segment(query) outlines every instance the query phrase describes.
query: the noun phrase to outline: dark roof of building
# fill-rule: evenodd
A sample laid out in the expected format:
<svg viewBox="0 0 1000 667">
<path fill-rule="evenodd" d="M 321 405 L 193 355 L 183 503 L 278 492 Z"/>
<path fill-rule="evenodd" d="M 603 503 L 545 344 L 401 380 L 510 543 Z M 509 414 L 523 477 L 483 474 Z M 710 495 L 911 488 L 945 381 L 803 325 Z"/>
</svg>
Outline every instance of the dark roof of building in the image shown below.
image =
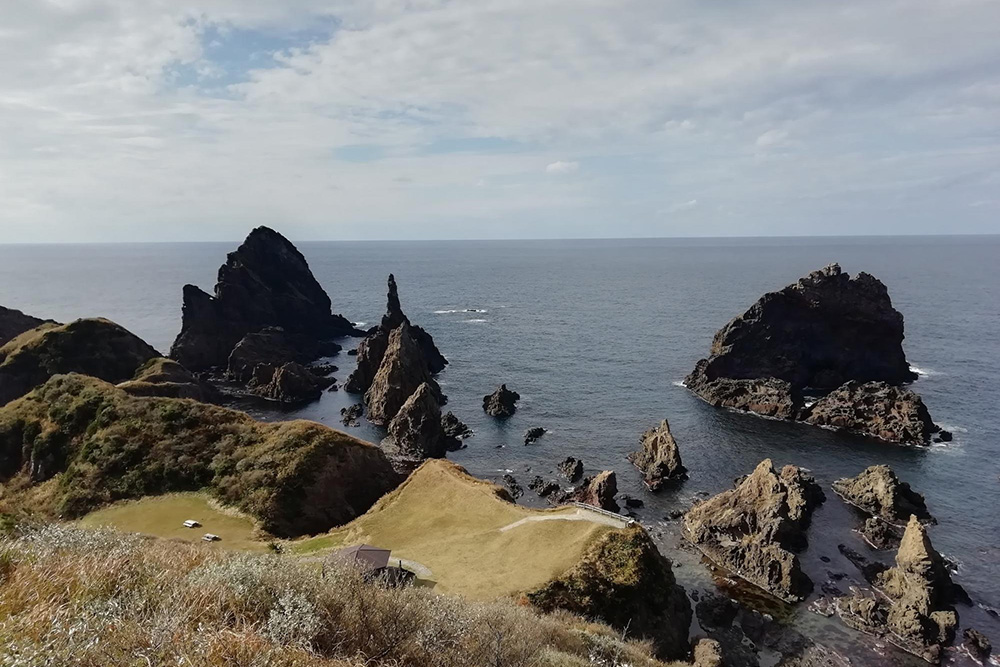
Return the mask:
<svg viewBox="0 0 1000 667">
<path fill-rule="evenodd" d="M 375 570 L 387 567 L 391 553 L 390 550 L 383 549 L 368 545 L 356 545 L 339 550 L 330 554 L 330 559 L 343 560 L 357 565 L 366 570 Z"/>
</svg>

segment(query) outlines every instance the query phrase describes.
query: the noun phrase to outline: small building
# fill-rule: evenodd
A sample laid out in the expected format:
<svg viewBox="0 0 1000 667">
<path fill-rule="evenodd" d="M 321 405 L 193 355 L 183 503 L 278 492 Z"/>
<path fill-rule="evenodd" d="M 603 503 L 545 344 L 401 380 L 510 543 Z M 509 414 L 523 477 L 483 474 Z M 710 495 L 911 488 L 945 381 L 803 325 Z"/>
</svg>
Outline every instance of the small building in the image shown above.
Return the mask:
<svg viewBox="0 0 1000 667">
<path fill-rule="evenodd" d="M 338 550 L 331 553 L 324 562 L 323 569 L 324 576 L 330 566 L 346 563 L 358 568 L 367 580 L 383 582 L 389 586 L 398 586 L 411 582 L 415 575 L 399 566 L 389 566 L 391 551 L 368 545 L 357 545 Z"/>
<path fill-rule="evenodd" d="M 209 533 L 205 533 L 202 538 L 203 541 L 211 542 L 220 541 L 221 537 L 215 534 Z"/>
<path fill-rule="evenodd" d="M 195 520 L 187 520 L 183 522 L 184 527 L 189 528 L 193 528 L 200 527 L 201 523 Z"/>
</svg>

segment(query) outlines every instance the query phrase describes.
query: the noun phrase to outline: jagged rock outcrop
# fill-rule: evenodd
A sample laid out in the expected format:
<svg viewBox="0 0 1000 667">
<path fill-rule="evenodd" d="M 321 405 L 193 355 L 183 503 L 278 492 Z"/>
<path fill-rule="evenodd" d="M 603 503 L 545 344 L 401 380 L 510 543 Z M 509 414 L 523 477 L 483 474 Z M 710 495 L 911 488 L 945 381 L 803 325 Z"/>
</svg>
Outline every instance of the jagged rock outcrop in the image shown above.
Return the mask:
<svg viewBox="0 0 1000 667">
<path fill-rule="evenodd" d="M 557 468 L 562 475 L 571 482 L 575 482 L 581 478 L 583 474 L 583 462 L 576 458 L 572 457 L 568 457 L 558 464 Z"/>
<path fill-rule="evenodd" d="M 936 523 L 927 509 L 923 496 L 912 490 L 908 483 L 900 481 L 888 465 L 876 465 L 868 468 L 854 478 L 843 478 L 833 482 L 832 487 L 845 501 L 874 516 L 892 524 L 901 525 L 907 522 L 911 516 L 915 516 L 924 523 Z"/>
<path fill-rule="evenodd" d="M 900 541 L 902 536 L 902 531 L 895 526 L 880 518 L 872 516 L 867 519 L 859 530 L 860 534 L 876 549 L 883 550 L 898 547 Z"/>
<path fill-rule="evenodd" d="M 527 595 L 530 602 L 545 612 L 563 609 L 584 617 L 599 619 L 633 636 L 649 639 L 659 657 L 665 659 L 685 659 L 689 653 L 688 632 L 692 616 L 690 604 L 683 588 L 676 583 L 670 561 L 662 556 L 644 529 L 637 524 L 624 530 L 608 532 L 590 548 L 579 563 L 563 575 Z"/>
<path fill-rule="evenodd" d="M 628 455 L 628 460 L 642 472 L 645 485 L 654 492 L 669 484 L 688 478 L 686 468 L 682 465 L 678 447 L 670 431 L 668 420 L 663 420 L 658 427 L 646 431 L 640 439 L 641 449 Z"/>
<path fill-rule="evenodd" d="M 595 476 L 584 479 L 576 489 L 566 499 L 570 501 L 580 502 L 613 512 L 618 512 L 620 508 L 615 499 L 618 490 L 616 477 L 614 471 L 604 471 Z"/>
<path fill-rule="evenodd" d="M 524 439 L 524 445 L 530 445 L 534 443 L 546 433 L 546 429 L 542 427 L 532 427 L 525 432 Z"/>
<path fill-rule="evenodd" d="M 226 378 L 236 382 L 248 383 L 256 374 L 256 368 L 261 365 L 278 367 L 288 362 L 296 362 L 303 365 L 319 357 L 331 356 L 341 350 L 341 346 L 332 341 L 320 341 L 305 335 L 289 333 L 280 327 L 266 327 L 257 331 L 246 334 L 233 348 L 227 359 Z"/>
<path fill-rule="evenodd" d="M 506 385 L 502 384 L 491 394 L 484 396 L 483 403 L 483 408 L 486 413 L 492 416 L 504 418 L 512 416 L 516 411 L 516 402 L 520 399 L 520 395 L 516 392 L 507 389 Z"/>
<path fill-rule="evenodd" d="M 259 397 L 285 404 L 297 404 L 317 400 L 331 383 L 297 362 L 288 362 L 277 367 L 261 364 L 257 365 L 253 376 L 247 384 L 248 392 Z"/>
<path fill-rule="evenodd" d="M 258 227 L 251 232 L 239 248 L 228 255 L 226 263 L 220 267 L 213 296 L 192 285 L 185 285 L 183 292 L 182 329 L 171 349 L 170 356 L 191 370 L 198 371 L 226 364 L 232 350 L 245 335 L 269 326 L 280 327 L 290 334 L 299 334 L 318 341 L 362 333 L 343 317 L 332 313 L 330 299 L 314 277 L 303 255 L 282 235 L 266 227 Z"/>
<path fill-rule="evenodd" d="M 7 308 L 0 305 L 0 346 L 2 346 L 17 336 L 31 329 L 33 329 L 47 322 L 48 321 L 28 315 L 18 310 Z M 49 323 L 56 324 L 50 320 Z"/>
<path fill-rule="evenodd" d="M 909 520 L 896 557 L 896 566 L 883 571 L 875 577 L 874 585 L 883 595 L 875 595 L 860 591 L 849 597 L 837 599 L 836 610 L 848 625 L 876 635 L 886 634 L 893 643 L 935 664 L 940 660 L 942 649 L 953 641 L 958 621 L 953 605 L 956 588 L 952 582 L 943 558 L 934 550 L 923 524 L 914 516 Z"/>
<path fill-rule="evenodd" d="M 375 424 L 384 426 L 388 424 L 406 401 L 422 384 L 426 383 L 440 404 L 445 401 L 437 384 L 431 377 L 424 354 L 410 334 L 410 326 L 404 322 L 391 332 L 386 350 L 379 368 L 364 398 L 369 420 Z"/>
<path fill-rule="evenodd" d="M 963 646 L 970 656 L 984 666 L 989 663 L 992 650 L 992 645 L 988 638 L 980 632 L 972 628 L 967 628 L 963 633 Z"/>
<path fill-rule="evenodd" d="M 885 285 L 864 271 L 852 278 L 836 264 L 831 264 L 778 291 L 766 294 L 744 313 L 736 317 L 715 335 L 709 357 L 699 371 L 710 381 L 720 378 L 739 379 L 774 378 L 788 382 L 794 388 L 834 389 L 849 381 L 883 381 L 896 385 L 917 379 L 905 358 L 901 344 L 904 336 L 902 315 L 893 307 Z"/>
<path fill-rule="evenodd" d="M 131 379 L 139 368 L 149 360 L 161 356 L 158 352 L 136 336 L 119 325 L 106 319 L 79 319 L 68 324 L 45 323 L 15 337 L 0 348 L 0 406 L 24 395 L 56 374 L 67 373 L 80 373 L 116 383 Z"/>
<path fill-rule="evenodd" d="M 83 374 L 56 375 L 24 397 L 0 408 L 0 481 L 11 496 L 18 494 L 40 517 L 73 519 L 116 500 L 201 489 L 257 518 L 264 530 L 282 538 L 322 532 L 356 518 L 402 480 L 379 448 L 318 423 L 300 420 L 269 423 L 256 421 L 246 413 L 196 401 L 154 397 L 135 397 L 104 381 Z M 51 480 L 44 495 L 38 493 L 38 484 Z"/>
<path fill-rule="evenodd" d="M 147 362 L 140 367 L 132 379 L 117 385 L 120 389 L 133 396 L 153 396 L 175 398 L 186 398 L 204 402 L 220 402 L 221 394 L 210 384 L 201 380 L 174 360 L 158 357 Z"/>
<path fill-rule="evenodd" d="M 546 480 L 541 477 L 536 475 L 528 484 L 528 488 L 534 491 L 539 497 L 548 499 L 552 502 L 560 502 L 563 496 L 563 492 L 558 482 L 551 480 Z"/>
<path fill-rule="evenodd" d="M 342 423 L 346 426 L 359 426 L 359 420 L 363 413 L 363 406 L 360 402 L 340 409 L 341 419 Z"/>
<path fill-rule="evenodd" d="M 457 449 L 459 445 L 457 440 L 446 435 L 442 426 L 441 410 L 433 389 L 426 383 L 422 383 L 404 403 L 388 425 L 388 437 L 383 440 L 382 448 L 393 455 L 410 460 L 423 460 L 429 458 L 444 458 L 447 452 Z"/>
<path fill-rule="evenodd" d="M 412 324 L 401 310 L 397 287 L 394 277 L 391 273 L 388 278 L 387 309 L 379 325 L 369 330 L 357 349 L 357 367 L 348 380 L 344 388 L 349 392 L 363 394 L 369 389 L 381 365 L 392 331 L 405 322 L 409 327 L 410 334 L 422 352 L 430 374 L 436 374 L 442 371 L 448 362 L 435 345 L 432 336 L 419 326 Z"/>
<path fill-rule="evenodd" d="M 803 600 L 812 589 L 812 583 L 802 570 L 795 552 L 806 546 L 805 531 L 813 511 L 823 500 L 823 492 L 811 477 L 795 466 L 785 466 L 779 475 L 768 458 L 732 489 L 695 505 L 684 517 L 684 535 L 713 561 L 749 582 L 788 602 Z"/>
<path fill-rule="evenodd" d="M 920 396 L 908 389 L 892 386 L 884 382 L 862 382 L 851 381 L 824 396 L 803 411 L 802 420 L 813 425 L 829 427 L 878 438 L 893 443 L 925 445 L 941 430 L 931 419 L 930 415 Z"/>
<path fill-rule="evenodd" d="M 441 417 L 442 427 L 447 437 L 461 440 L 474 434 L 473 431 L 453 413 L 450 411 Z"/>
</svg>

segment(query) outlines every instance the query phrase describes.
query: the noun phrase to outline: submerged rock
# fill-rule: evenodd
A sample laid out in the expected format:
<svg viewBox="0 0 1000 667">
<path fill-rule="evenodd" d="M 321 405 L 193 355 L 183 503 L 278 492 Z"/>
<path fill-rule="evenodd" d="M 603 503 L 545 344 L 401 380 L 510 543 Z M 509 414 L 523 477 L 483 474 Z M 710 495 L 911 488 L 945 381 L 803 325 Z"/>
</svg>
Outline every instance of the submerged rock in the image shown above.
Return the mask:
<svg viewBox="0 0 1000 667">
<path fill-rule="evenodd" d="M 573 457 L 568 457 L 558 464 L 557 468 L 564 477 L 571 482 L 575 482 L 581 478 L 583 474 L 583 462 Z"/>
<path fill-rule="evenodd" d="M 528 601 L 546 613 L 562 609 L 584 617 L 598 619 L 632 636 L 650 640 L 657 655 L 664 659 L 686 659 L 689 653 L 688 632 L 692 617 L 691 607 L 683 588 L 676 583 L 670 561 L 662 556 L 644 529 L 637 524 L 623 530 L 608 532 L 590 548 L 579 563 L 560 577 L 527 594 Z"/>
<path fill-rule="evenodd" d="M 614 471 L 604 471 L 595 476 L 584 479 L 578 487 L 568 496 L 567 500 L 590 505 L 613 512 L 618 512 L 620 508 L 615 499 L 618 491 L 616 477 Z"/>
<path fill-rule="evenodd" d="M 892 386 L 884 382 L 862 382 L 851 381 L 829 393 L 804 410 L 801 418 L 805 423 L 839 429 L 895 443 L 923 445 L 930 443 L 932 436 L 941 430 L 933 422 L 927 409 L 919 395 L 908 389 Z"/>
<path fill-rule="evenodd" d="M 440 407 L 433 389 L 426 383 L 422 383 L 404 403 L 388 425 L 388 437 L 382 441 L 383 449 L 392 454 L 413 460 L 423 460 L 429 458 L 444 458 L 448 450 L 453 450 L 455 441 L 446 435 L 443 428 Z"/>
<path fill-rule="evenodd" d="M 46 323 L 47 321 L 26 314 L 21 311 L 0 306 L 0 346 L 4 345 L 12 339 L 25 332 Z M 49 320 L 48 322 L 52 324 L 58 324 Z"/>
<path fill-rule="evenodd" d="M 546 433 L 545 429 L 541 427 L 532 427 L 525 432 L 524 439 L 524 445 L 530 445 L 534 443 Z"/>
<path fill-rule="evenodd" d="M 204 402 L 220 402 L 221 394 L 210 384 L 201 380 L 174 360 L 158 357 L 147 362 L 139 368 L 132 379 L 118 384 L 119 388 L 132 396 L 154 396 L 176 398 L 186 398 Z"/>
<path fill-rule="evenodd" d="M 364 398 L 367 408 L 369 421 L 378 425 L 387 425 L 406 401 L 421 385 L 426 383 L 440 405 L 445 401 L 436 382 L 432 379 L 423 354 L 410 334 L 410 327 L 405 322 L 391 332 L 387 348 L 377 373 Z"/>
<path fill-rule="evenodd" d="M 408 325 L 411 336 L 423 354 L 428 370 L 432 375 L 442 371 L 448 362 L 435 345 L 432 336 L 419 326 L 412 324 L 401 310 L 397 287 L 394 277 L 391 273 L 388 278 L 387 309 L 379 325 L 369 330 L 365 338 L 359 345 L 356 352 L 358 366 L 348 379 L 345 387 L 348 392 L 363 394 L 369 389 L 380 367 L 389 342 L 390 333 L 404 323 Z"/>
<path fill-rule="evenodd" d="M 785 466 L 779 476 L 769 459 L 759 464 L 755 470 L 733 488 L 696 505 L 684 516 L 685 536 L 709 558 L 738 576 L 788 602 L 803 600 L 812 589 L 812 583 L 802 570 L 795 552 L 806 546 L 805 530 L 814 510 L 823 500 L 822 491 L 811 477 L 795 466 Z"/>
<path fill-rule="evenodd" d="M 185 285 L 183 292 L 182 329 L 171 349 L 170 356 L 188 368 L 197 371 L 226 364 L 232 350 L 245 335 L 270 326 L 280 327 L 290 334 L 300 334 L 319 341 L 344 336 L 361 334 L 347 319 L 331 313 L 331 300 L 314 277 L 303 255 L 282 235 L 266 227 L 258 227 L 251 232 L 237 250 L 228 255 L 226 263 L 220 267 L 213 296 L 192 285 Z"/>
<path fill-rule="evenodd" d="M 678 447 L 671 433 L 667 420 L 663 420 L 657 428 L 647 430 L 641 437 L 641 447 L 639 451 L 629 454 L 628 458 L 643 474 L 643 481 L 650 490 L 655 492 L 667 484 L 687 479 L 687 469 L 682 465 Z"/>
<path fill-rule="evenodd" d="M 15 337 L 0 348 L 0 406 L 27 393 L 57 374 L 80 373 L 114 383 L 124 382 L 133 378 L 139 368 L 150 360 L 161 356 L 155 349 L 121 326 L 106 319 L 96 318 L 77 320 L 68 324 L 44 323 Z"/>
<path fill-rule="evenodd" d="M 927 509 L 923 496 L 912 490 L 908 483 L 900 481 L 888 465 L 876 465 L 868 468 L 854 478 L 845 478 L 834 481 L 832 486 L 836 493 L 849 503 L 872 515 L 892 524 L 902 525 L 909 520 L 910 516 L 915 516 L 923 522 L 934 523 L 935 521 Z"/>
<path fill-rule="evenodd" d="M 276 367 L 261 364 L 256 367 L 255 374 L 248 383 L 248 391 L 256 396 L 286 404 L 297 404 L 317 400 L 321 395 L 323 390 L 330 385 L 330 381 L 322 379 L 298 362 L 289 362 Z"/>
<path fill-rule="evenodd" d="M 837 611 L 848 625 L 877 635 L 888 634 L 890 640 L 902 648 L 935 664 L 939 662 L 943 648 L 953 641 L 958 620 L 953 604 L 956 590 L 943 559 L 933 548 L 923 524 L 913 515 L 908 523 L 896 557 L 896 566 L 885 570 L 875 577 L 874 585 L 883 595 L 877 596 L 857 591 L 851 598 L 843 598 L 837 601 Z"/>
<path fill-rule="evenodd" d="M 545 480 L 540 476 L 536 475 L 529 483 L 529 489 L 533 490 L 539 497 L 552 499 L 556 499 L 560 498 L 562 494 L 562 490 L 559 484 L 552 480 Z"/>
<path fill-rule="evenodd" d="M 831 264 L 778 291 L 766 294 L 744 313 L 736 317 L 715 335 L 709 357 L 701 370 L 709 382 L 718 378 L 741 379 L 774 378 L 788 382 L 794 388 L 832 389 L 850 381 L 883 381 L 896 385 L 916 379 L 903 354 L 903 316 L 893 307 L 885 285 L 864 271 L 852 278 L 836 264 Z"/>
<path fill-rule="evenodd" d="M 516 392 L 507 389 L 506 385 L 502 384 L 491 394 L 484 396 L 483 403 L 483 408 L 486 413 L 495 417 L 509 417 L 516 412 L 516 402 L 520 399 L 520 395 Z"/>
<path fill-rule="evenodd" d="M 515 500 L 519 499 L 524 493 L 523 489 L 514 476 L 506 472 L 502 477 L 503 484 L 509 493 L 511 497 Z"/>
</svg>

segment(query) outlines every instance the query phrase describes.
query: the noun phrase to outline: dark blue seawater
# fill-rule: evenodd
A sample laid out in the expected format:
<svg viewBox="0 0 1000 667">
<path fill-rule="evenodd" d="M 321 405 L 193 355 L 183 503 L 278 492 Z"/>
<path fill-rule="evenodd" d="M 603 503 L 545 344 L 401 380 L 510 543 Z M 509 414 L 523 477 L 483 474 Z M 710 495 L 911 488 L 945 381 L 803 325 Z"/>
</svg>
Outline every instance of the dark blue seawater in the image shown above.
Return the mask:
<svg viewBox="0 0 1000 667">
<path fill-rule="evenodd" d="M 1000 428 L 997 417 L 1000 372 L 1000 237 L 460 242 L 298 243 L 317 277 L 332 297 L 335 310 L 356 321 L 376 323 L 385 308 L 385 276 L 395 272 L 405 313 L 432 334 L 451 364 L 439 378 L 452 410 L 477 432 L 466 449 L 449 456 L 477 476 L 495 478 L 509 470 L 525 485 L 533 474 L 546 475 L 567 454 L 582 458 L 589 472 L 616 469 L 621 489 L 646 501 L 638 515 L 660 536 L 663 551 L 679 563 L 678 576 L 689 588 L 711 585 L 695 554 L 677 547 L 676 525 L 660 520 L 671 509 L 685 507 L 698 491 L 719 492 L 766 457 L 809 468 L 823 484 L 885 462 L 925 497 L 939 524 L 930 529 L 935 547 L 961 564 L 956 578 L 983 607 L 1000 608 Z M 896 447 L 807 427 L 712 409 L 677 384 L 706 352 L 715 331 L 761 296 L 835 260 L 851 274 L 864 270 L 882 279 L 906 321 L 906 356 L 921 375 L 914 387 L 924 398 L 935 420 L 956 434 L 954 443 L 922 449 Z M 181 287 L 189 281 L 211 291 L 217 269 L 236 244 L 0 246 L 0 304 L 63 321 L 85 316 L 104 316 L 119 322 L 165 353 L 179 328 Z M 640 432 L 668 418 L 691 477 L 680 489 L 654 496 L 645 491 L 624 456 L 636 447 Z M 857 574 L 836 550 L 840 542 L 877 558 L 851 530 L 857 517 L 832 492 L 815 517 L 803 563 L 819 588 L 828 570 Z M 264 407 L 254 410 L 262 418 L 305 417 L 341 428 L 338 410 L 356 399 L 342 392 L 325 394 L 319 402 L 282 416 Z M 522 394 L 519 411 L 501 424 L 483 415 L 480 400 L 501 381 Z M 798 606 L 794 622 L 843 648 L 859 642 L 859 636 Z M 963 626 L 975 626 L 1000 645 L 1000 622 L 980 608 L 958 607 Z M 537 425 L 550 430 L 536 445 L 522 446 L 523 431 Z M 335 358 L 341 381 L 349 374 L 354 358 L 342 353 Z M 382 434 L 367 424 L 349 431 L 375 442 Z M 866 653 L 858 664 L 886 664 Z"/>
</svg>

